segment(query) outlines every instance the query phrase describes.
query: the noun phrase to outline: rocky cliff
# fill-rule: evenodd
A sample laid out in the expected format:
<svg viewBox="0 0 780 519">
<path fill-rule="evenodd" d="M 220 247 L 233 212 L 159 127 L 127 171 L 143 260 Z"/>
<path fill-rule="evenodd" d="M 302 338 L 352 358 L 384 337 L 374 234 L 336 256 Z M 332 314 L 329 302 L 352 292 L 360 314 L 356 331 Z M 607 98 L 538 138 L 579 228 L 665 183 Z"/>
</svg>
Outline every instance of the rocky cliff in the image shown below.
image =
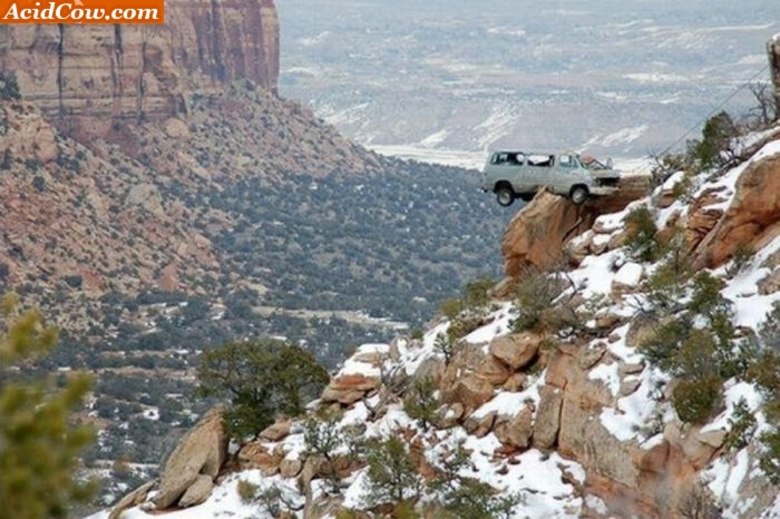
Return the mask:
<svg viewBox="0 0 780 519">
<path fill-rule="evenodd" d="M 24 97 L 38 105 L 46 116 L 80 139 L 105 136 L 117 120 L 161 120 L 187 111 L 185 91 L 196 89 L 205 93 L 221 91 L 226 84 L 240 78 L 247 78 L 266 89 L 275 90 L 279 71 L 279 25 L 273 0 L 168 0 L 166 4 L 166 23 L 161 26 L 6 26 L 0 27 L 0 69 L 15 72 Z"/>
<path fill-rule="evenodd" d="M 487 515 L 454 514 L 458 517 L 516 517 L 771 518 L 780 513 L 780 493 L 763 441 L 778 430 L 770 410 L 777 397 L 777 386 L 764 385 L 750 373 L 767 368 L 760 351 L 777 342 L 780 258 L 776 179 L 779 175 L 780 133 L 777 128 L 753 140 L 754 154 L 739 166 L 690 178 L 680 171 L 652 191 L 641 178 L 629 181 L 619 195 L 578 209 L 564 199 L 542 191 L 509 225 L 504 244 L 513 297 L 466 304 L 460 312 L 435 322 L 420 340 L 401 336 L 389 344 L 363 345 L 344 365 L 311 409 L 337 420 L 330 425 L 337 437 L 326 456 L 312 454 L 304 420 L 282 419 L 243 447 L 223 469 L 215 491 L 200 510 L 255 513 L 263 517 L 392 517 L 392 506 L 375 496 L 371 461 L 359 453 L 364 438 L 402 438 L 423 495 L 408 494 L 422 517 L 436 517 L 463 504 L 461 493 L 476 481 L 512 503 L 506 516 L 487 506 Z M 724 341 L 726 358 L 750 344 L 754 345 L 710 373 L 716 382 L 715 397 L 695 418 L 688 414 L 682 389 L 714 366 L 707 333 Z M 644 227 L 657 230 L 646 239 L 667 246 L 655 256 L 639 256 L 633 242 L 637 214 L 645 215 Z M 255 502 L 238 499 L 242 480 L 254 484 L 266 496 L 275 491 L 276 516 Z M 155 514 L 153 500 L 135 493 L 126 503 Z M 670 364 L 658 363 L 663 347 L 675 352 Z M 558 249 L 564 261 L 551 261 L 541 252 Z M 693 399 L 700 404 L 707 389 L 694 385 Z M 686 265 L 700 263 L 707 273 L 696 275 Z M 464 455 L 467 463 L 453 473 L 454 459 Z M 686 324 L 676 337 L 668 333 L 677 322 Z M 735 252 L 738 244 L 752 255 Z"/>
</svg>

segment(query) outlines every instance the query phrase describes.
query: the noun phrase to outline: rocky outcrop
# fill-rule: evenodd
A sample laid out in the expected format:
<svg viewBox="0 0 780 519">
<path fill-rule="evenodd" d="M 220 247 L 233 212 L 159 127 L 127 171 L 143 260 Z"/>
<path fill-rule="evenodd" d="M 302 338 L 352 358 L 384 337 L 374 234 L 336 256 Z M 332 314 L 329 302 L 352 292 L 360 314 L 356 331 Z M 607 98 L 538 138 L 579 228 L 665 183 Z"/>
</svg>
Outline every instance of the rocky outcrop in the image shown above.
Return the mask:
<svg viewBox="0 0 780 519">
<path fill-rule="evenodd" d="M 121 499 L 113 508 L 109 514 L 108 519 L 121 519 L 123 512 L 128 509 L 141 504 L 145 501 L 149 493 L 157 482 L 155 481 L 151 481 L 142 485 Z"/>
<path fill-rule="evenodd" d="M 780 34 L 777 34 L 767 42 L 767 50 L 770 66 L 770 71 L 775 91 L 775 106 L 780 106 Z"/>
<path fill-rule="evenodd" d="M 274 0 L 168 0 L 166 4 L 166 23 L 161 26 L 8 25 L 0 27 L 0 69 L 16 72 L 23 96 L 39 105 L 46 115 L 56 121 L 61 129 L 66 129 L 83 138 L 108 135 L 114 122 L 123 119 L 162 120 L 186 110 L 183 91 L 195 88 L 205 92 L 221 89 L 223 85 L 240 78 L 246 78 L 269 90 L 276 89 L 279 70 L 279 27 Z"/>
<path fill-rule="evenodd" d="M 205 501 L 209 496 L 214 487 L 214 481 L 212 477 L 204 474 L 199 474 L 191 485 L 188 487 L 178 502 L 178 507 L 185 508 L 197 505 Z"/>
<path fill-rule="evenodd" d="M 512 219 L 505 233 L 502 244 L 506 275 L 510 278 L 518 278 L 526 267 L 534 267 L 545 270 L 562 260 L 561 252 L 568 240 L 589 229 L 599 215 L 618 212 L 631 202 L 647 194 L 650 179 L 645 176 L 633 176 L 622 179 L 619 191 L 611 196 L 594 198 L 579 207 L 566 198 L 555 195 L 543 190 Z"/>
<path fill-rule="evenodd" d="M 749 164 L 737 182 L 735 195 L 729 207 L 696 249 L 694 264 L 696 268 L 716 268 L 731 259 L 738 247 L 745 247 L 749 250 L 758 250 L 780 233 L 780 157 L 776 156 Z"/>
<path fill-rule="evenodd" d="M 161 510 L 175 505 L 188 506 L 186 503 L 194 504 L 208 497 L 206 477 L 213 483 L 227 457 L 227 449 L 228 441 L 222 421 L 223 408 L 219 407 L 209 411 L 183 439 L 167 460 L 161 474 L 160 481 L 154 500 L 156 507 Z"/>
<path fill-rule="evenodd" d="M 491 341 L 489 348 L 490 353 L 496 358 L 504 363 L 515 371 L 528 365 L 536 355 L 538 351 L 543 338 L 535 334 L 529 333 L 519 333 L 499 337 Z"/>
</svg>

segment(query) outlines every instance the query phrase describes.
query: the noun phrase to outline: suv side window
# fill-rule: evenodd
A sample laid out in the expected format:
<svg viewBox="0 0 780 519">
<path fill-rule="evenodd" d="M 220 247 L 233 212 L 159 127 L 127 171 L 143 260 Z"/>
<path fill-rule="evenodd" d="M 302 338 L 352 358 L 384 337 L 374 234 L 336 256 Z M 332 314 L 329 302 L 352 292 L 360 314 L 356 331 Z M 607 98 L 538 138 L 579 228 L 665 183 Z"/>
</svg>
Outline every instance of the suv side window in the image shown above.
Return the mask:
<svg viewBox="0 0 780 519">
<path fill-rule="evenodd" d="M 520 166 L 524 165 L 525 161 L 525 155 L 521 152 L 517 153 L 510 153 L 508 159 L 510 165 L 516 166 Z"/>
<path fill-rule="evenodd" d="M 507 153 L 495 153 L 493 156 L 491 163 L 494 165 L 501 165 L 506 164 L 509 160 L 509 154 Z"/>
<path fill-rule="evenodd" d="M 577 167 L 576 159 L 570 155 L 560 155 L 559 159 L 559 163 L 561 167 L 572 168 Z"/>
<path fill-rule="evenodd" d="M 546 167 L 550 167 L 554 165 L 554 156 L 552 155 L 549 156 L 545 155 L 529 155 L 528 158 L 528 164 L 531 166 Z"/>
</svg>

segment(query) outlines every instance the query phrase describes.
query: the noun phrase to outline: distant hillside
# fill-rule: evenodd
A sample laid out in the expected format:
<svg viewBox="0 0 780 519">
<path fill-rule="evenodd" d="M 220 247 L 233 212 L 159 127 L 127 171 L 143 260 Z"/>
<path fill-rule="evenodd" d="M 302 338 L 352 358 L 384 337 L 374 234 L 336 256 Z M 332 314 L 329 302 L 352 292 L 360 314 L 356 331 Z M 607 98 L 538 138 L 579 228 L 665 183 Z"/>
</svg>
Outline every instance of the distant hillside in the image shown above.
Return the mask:
<svg viewBox="0 0 780 519">
<path fill-rule="evenodd" d="M 400 327 L 419 327 L 431 317 L 440 300 L 457 292 L 469 278 L 499 273 L 500 261 L 486 252 L 497 247 L 499 232 L 510 215 L 479 191 L 472 171 L 384 159 L 348 142 L 299 104 L 286 101 L 244 79 L 226 86 L 223 94 L 194 91 L 185 96 L 187 111 L 161 121 L 117 121 L 106 139 L 78 140 L 50 121 L 34 102 L 11 100 L 0 103 L 0 145 L 3 149 L 0 178 L 0 277 L 3 291 L 17 290 L 26 304 L 40 307 L 62 330 L 61 346 L 42 368 L 88 368 L 99 376 L 93 412 L 107 431 L 104 451 L 92 455 L 110 460 L 122 454 L 135 461 L 154 462 L 164 451 L 166 443 L 142 441 L 151 434 L 163 438 L 176 426 L 189 423 L 206 403 L 187 401 L 197 352 L 225 341 L 273 334 L 306 343 L 325 364 L 336 365 L 347 350 L 366 340 L 385 340 Z M 148 404 L 164 409 L 159 421 L 149 421 L 142 412 Z"/>
</svg>

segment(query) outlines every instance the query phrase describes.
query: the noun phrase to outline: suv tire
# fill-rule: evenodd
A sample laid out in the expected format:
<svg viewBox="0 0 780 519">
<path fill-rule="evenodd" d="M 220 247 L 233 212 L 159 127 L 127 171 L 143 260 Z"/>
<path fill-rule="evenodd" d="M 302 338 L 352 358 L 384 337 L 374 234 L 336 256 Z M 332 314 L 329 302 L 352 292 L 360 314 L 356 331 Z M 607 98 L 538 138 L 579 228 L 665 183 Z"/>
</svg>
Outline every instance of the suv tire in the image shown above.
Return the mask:
<svg viewBox="0 0 780 519">
<path fill-rule="evenodd" d="M 570 194 L 570 198 L 573 203 L 577 205 L 583 204 L 587 199 L 589 195 L 589 192 L 587 187 L 583 185 L 578 185 L 571 188 Z"/>
<path fill-rule="evenodd" d="M 514 202 L 515 194 L 510 184 L 505 183 L 501 183 L 495 187 L 494 192 L 495 192 L 497 201 L 501 206 L 506 207 L 510 206 Z"/>
</svg>

